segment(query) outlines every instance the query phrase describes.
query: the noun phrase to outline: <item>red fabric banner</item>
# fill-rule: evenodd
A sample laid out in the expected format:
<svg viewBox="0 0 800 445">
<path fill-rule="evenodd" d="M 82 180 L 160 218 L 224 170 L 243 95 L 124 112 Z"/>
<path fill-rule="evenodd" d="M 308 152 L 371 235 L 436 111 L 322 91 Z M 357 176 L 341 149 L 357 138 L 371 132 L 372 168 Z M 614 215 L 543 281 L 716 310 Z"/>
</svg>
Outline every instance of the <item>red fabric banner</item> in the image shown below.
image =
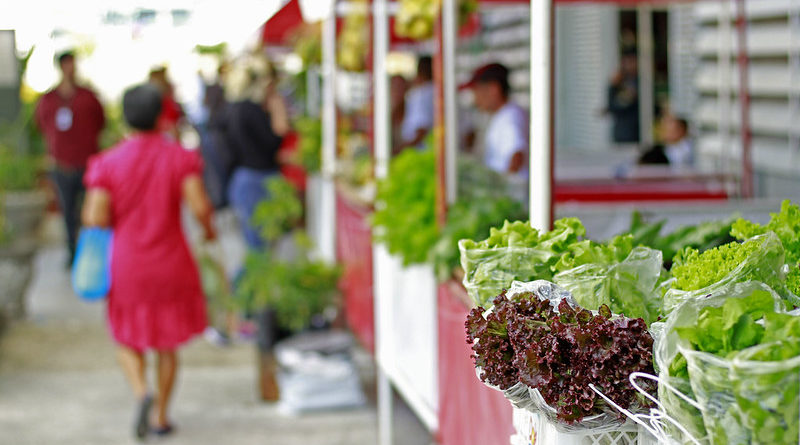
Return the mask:
<svg viewBox="0 0 800 445">
<path fill-rule="evenodd" d="M 462 293 L 465 298 L 467 293 L 460 284 L 452 282 L 439 285 L 438 292 L 438 304 L 439 333 L 438 337 L 439 371 L 439 444 L 444 445 L 474 445 L 507 444 L 514 431 L 512 420 L 512 407 L 500 392 L 487 387 L 477 378 L 471 356 L 471 349 L 466 342 L 464 323 L 469 310 L 457 293 Z"/>
<path fill-rule="evenodd" d="M 374 328 L 373 270 L 371 230 L 367 218 L 370 212 L 368 208 L 352 202 L 337 191 L 336 216 L 336 242 L 337 258 L 344 268 L 340 288 L 344 296 L 345 315 L 349 327 L 364 347 L 373 354 L 375 341 Z"/>
</svg>

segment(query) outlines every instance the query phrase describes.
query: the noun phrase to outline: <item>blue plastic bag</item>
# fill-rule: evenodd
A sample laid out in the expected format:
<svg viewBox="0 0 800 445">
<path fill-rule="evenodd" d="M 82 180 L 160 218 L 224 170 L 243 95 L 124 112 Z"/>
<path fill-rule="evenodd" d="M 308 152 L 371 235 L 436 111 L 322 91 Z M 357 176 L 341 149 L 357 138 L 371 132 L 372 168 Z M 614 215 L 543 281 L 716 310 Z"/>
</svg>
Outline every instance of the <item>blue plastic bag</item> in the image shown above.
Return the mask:
<svg viewBox="0 0 800 445">
<path fill-rule="evenodd" d="M 94 301 L 104 298 L 110 290 L 111 282 L 111 270 L 110 265 L 113 240 L 113 232 L 109 229 L 92 227 L 82 229 L 78 240 L 75 259 L 72 270 L 72 283 L 75 294 L 88 301 Z"/>
</svg>

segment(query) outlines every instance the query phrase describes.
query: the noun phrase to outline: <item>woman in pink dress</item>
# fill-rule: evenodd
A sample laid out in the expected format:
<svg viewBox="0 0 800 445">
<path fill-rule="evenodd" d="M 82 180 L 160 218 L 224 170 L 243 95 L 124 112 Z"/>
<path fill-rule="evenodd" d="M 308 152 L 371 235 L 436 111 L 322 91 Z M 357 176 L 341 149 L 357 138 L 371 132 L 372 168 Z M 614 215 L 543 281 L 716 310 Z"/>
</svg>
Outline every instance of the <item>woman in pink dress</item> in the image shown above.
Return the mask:
<svg viewBox="0 0 800 445">
<path fill-rule="evenodd" d="M 161 95 L 154 86 L 144 85 L 127 90 L 123 99 L 123 115 L 136 133 L 113 149 L 91 159 L 84 179 L 87 189 L 83 218 L 85 226 L 111 227 L 115 231 L 111 266 L 112 282 L 108 298 L 108 320 L 112 337 L 118 345 L 118 359 L 138 401 L 135 435 L 141 439 L 150 431 L 162 435 L 173 431 L 166 414 L 178 366 L 177 347 L 206 328 L 206 309 L 197 268 L 184 237 L 180 218 L 181 204 L 184 200 L 205 229 L 206 239 L 214 239 L 215 233 L 211 221 L 212 209 L 203 187 L 199 154 L 186 150 L 157 131 L 157 121 L 161 107 Z M 155 400 L 148 389 L 145 374 L 147 349 L 157 353 L 157 395 Z M 150 408 L 155 401 L 155 413 L 151 429 Z"/>
</svg>

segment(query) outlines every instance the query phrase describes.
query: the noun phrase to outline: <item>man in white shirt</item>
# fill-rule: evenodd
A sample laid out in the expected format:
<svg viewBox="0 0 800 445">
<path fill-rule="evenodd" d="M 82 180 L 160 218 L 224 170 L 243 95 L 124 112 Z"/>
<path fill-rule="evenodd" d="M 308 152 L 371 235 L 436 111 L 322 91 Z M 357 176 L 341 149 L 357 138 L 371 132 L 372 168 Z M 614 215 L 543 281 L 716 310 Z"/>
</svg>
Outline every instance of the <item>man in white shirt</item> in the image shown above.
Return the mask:
<svg viewBox="0 0 800 445">
<path fill-rule="evenodd" d="M 484 162 L 490 168 L 500 173 L 507 174 L 512 177 L 527 178 L 527 156 L 529 149 L 529 120 L 528 113 L 518 105 L 510 100 L 509 70 L 501 64 L 494 63 L 481 67 L 475 71 L 470 81 L 461 87 L 470 88 L 473 92 L 475 105 L 479 110 L 489 113 L 491 117 L 485 132 Z"/>
<path fill-rule="evenodd" d="M 405 111 L 401 129 L 402 142 L 403 146 L 398 148 L 413 147 L 421 148 L 423 141 L 434 125 L 434 88 L 432 80 L 432 59 L 428 56 L 421 56 L 418 62 L 417 75 L 410 90 L 405 95 Z"/>
</svg>

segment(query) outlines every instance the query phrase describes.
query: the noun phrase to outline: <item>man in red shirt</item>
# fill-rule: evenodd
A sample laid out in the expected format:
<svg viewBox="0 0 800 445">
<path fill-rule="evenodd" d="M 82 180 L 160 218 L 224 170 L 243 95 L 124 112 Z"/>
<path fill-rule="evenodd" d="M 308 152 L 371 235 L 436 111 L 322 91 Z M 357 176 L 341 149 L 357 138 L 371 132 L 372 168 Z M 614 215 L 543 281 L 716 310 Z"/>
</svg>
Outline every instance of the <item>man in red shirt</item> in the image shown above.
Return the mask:
<svg viewBox="0 0 800 445">
<path fill-rule="evenodd" d="M 41 98 L 35 111 L 35 120 L 45 139 L 49 153 L 54 162 L 53 180 L 57 189 L 59 202 L 65 222 L 69 252 L 69 265 L 74 258 L 77 234 L 79 227 L 80 202 L 84 192 L 82 180 L 88 158 L 99 151 L 98 140 L 105 123 L 104 111 L 95 94 L 87 88 L 77 85 L 76 80 L 75 58 L 73 52 L 66 52 L 58 55 L 57 60 L 62 76 L 60 83 Z"/>
</svg>

